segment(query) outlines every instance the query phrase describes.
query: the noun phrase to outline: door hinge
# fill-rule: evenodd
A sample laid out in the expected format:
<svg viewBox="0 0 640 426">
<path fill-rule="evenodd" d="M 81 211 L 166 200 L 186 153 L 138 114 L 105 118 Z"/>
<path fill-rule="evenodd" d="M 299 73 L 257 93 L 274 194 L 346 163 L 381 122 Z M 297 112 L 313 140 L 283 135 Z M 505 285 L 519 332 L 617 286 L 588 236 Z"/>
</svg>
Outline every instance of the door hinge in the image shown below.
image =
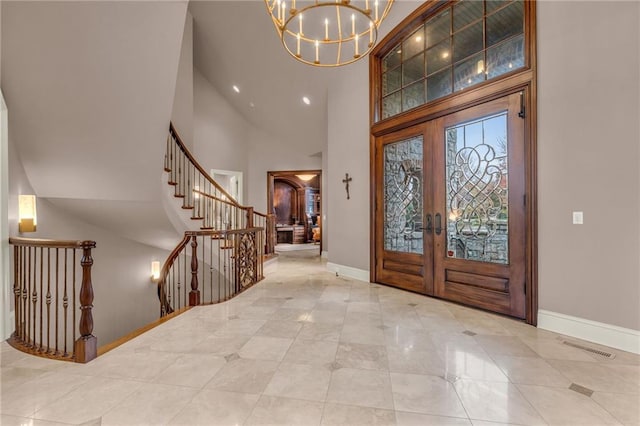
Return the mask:
<svg viewBox="0 0 640 426">
<path fill-rule="evenodd" d="M 523 119 L 526 117 L 525 104 L 524 96 L 524 92 L 522 90 L 520 93 L 520 111 L 518 114 L 519 117 Z"/>
</svg>

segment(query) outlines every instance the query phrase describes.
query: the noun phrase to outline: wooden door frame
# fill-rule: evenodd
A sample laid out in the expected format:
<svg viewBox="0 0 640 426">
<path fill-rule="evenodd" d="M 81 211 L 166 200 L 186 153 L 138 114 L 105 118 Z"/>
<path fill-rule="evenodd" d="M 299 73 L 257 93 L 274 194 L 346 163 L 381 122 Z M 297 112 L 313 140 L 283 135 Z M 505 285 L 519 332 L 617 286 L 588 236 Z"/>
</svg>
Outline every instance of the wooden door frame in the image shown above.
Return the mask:
<svg viewBox="0 0 640 426">
<path fill-rule="evenodd" d="M 525 115 L 525 179 L 526 213 L 525 249 L 526 255 L 525 265 L 526 323 L 537 326 L 538 307 L 538 265 L 537 174 L 537 126 L 536 1 L 524 1 L 525 19 L 525 66 L 498 78 L 481 83 L 464 91 L 447 96 L 386 119 L 381 119 L 379 101 L 381 97 L 382 58 L 403 39 L 410 34 L 429 17 L 450 6 L 453 1 L 429 0 L 408 16 L 383 39 L 370 54 L 370 227 L 370 282 L 377 282 L 376 271 L 376 242 L 379 237 L 376 233 L 375 218 L 376 197 L 375 172 L 375 150 L 377 137 L 438 118 L 512 94 L 522 92 L 522 108 Z"/>
<path fill-rule="evenodd" d="M 300 187 L 298 180 L 294 175 L 301 174 L 317 174 L 319 184 L 320 206 L 320 216 L 322 217 L 323 202 L 322 175 L 322 169 L 313 169 L 311 170 L 298 170 L 276 171 L 267 171 L 267 211 L 269 215 L 273 213 L 274 192 L 275 180 L 276 178 L 285 180 L 297 189 Z M 320 254 L 322 254 L 323 242 L 323 221 L 320 219 Z M 273 231 L 275 236 L 275 228 Z"/>
</svg>

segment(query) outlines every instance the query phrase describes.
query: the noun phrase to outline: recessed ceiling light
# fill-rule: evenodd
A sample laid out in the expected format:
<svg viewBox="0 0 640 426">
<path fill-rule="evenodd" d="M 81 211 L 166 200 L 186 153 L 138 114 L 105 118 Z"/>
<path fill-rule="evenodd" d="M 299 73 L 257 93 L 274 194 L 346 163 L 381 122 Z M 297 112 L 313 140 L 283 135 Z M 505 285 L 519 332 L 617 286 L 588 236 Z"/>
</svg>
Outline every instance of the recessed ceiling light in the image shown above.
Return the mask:
<svg viewBox="0 0 640 426">
<path fill-rule="evenodd" d="M 255 106 L 256 105 L 252 102 L 250 102 L 249 105 L 251 108 L 254 108 Z"/>
<path fill-rule="evenodd" d="M 239 91 L 241 90 L 237 87 L 239 86 L 233 85 L 233 90 L 237 93 L 241 92 Z"/>
<path fill-rule="evenodd" d="M 302 98 L 303 102 L 307 105 L 310 105 L 311 101 L 310 100 L 307 96 L 305 96 Z"/>
<path fill-rule="evenodd" d="M 416 42 L 420 42 L 422 41 L 422 37 L 420 36 L 418 36 L 415 38 Z"/>
</svg>

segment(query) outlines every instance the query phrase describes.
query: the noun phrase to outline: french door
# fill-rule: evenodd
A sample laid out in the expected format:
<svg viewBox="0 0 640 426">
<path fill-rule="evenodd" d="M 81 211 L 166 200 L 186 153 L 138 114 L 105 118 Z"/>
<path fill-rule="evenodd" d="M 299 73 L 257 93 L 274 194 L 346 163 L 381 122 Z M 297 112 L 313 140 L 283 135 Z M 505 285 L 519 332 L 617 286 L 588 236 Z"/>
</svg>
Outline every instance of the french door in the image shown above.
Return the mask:
<svg viewBox="0 0 640 426">
<path fill-rule="evenodd" d="M 375 145 L 375 279 L 379 282 L 521 318 L 525 318 L 525 277 L 526 245 L 524 120 L 519 117 L 521 106 L 520 93 L 511 95 L 376 138 Z"/>
</svg>

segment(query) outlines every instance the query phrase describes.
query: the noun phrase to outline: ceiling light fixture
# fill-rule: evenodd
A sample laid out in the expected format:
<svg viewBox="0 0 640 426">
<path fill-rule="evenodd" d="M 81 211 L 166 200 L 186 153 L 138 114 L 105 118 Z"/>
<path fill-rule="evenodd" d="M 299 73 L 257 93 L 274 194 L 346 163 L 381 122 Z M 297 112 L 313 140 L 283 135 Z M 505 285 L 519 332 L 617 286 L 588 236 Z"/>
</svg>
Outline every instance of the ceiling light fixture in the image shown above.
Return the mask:
<svg viewBox="0 0 640 426">
<path fill-rule="evenodd" d="M 240 91 L 240 88 L 239 90 L 238 86 L 234 85 L 232 86 L 234 91 L 237 93 L 241 92 Z"/>
<path fill-rule="evenodd" d="M 284 47 L 291 56 L 306 64 L 323 67 L 334 67 L 352 63 L 369 53 L 376 43 L 379 27 L 391 8 L 394 0 L 333 0 L 264 0 L 269 13 Z"/>
<path fill-rule="evenodd" d="M 317 174 L 300 174 L 295 176 L 297 177 L 303 181 L 307 182 L 313 179 L 316 175 Z"/>
<path fill-rule="evenodd" d="M 310 105 L 311 101 L 310 100 L 307 96 L 304 96 L 302 99 L 302 100 L 306 105 Z"/>
</svg>

